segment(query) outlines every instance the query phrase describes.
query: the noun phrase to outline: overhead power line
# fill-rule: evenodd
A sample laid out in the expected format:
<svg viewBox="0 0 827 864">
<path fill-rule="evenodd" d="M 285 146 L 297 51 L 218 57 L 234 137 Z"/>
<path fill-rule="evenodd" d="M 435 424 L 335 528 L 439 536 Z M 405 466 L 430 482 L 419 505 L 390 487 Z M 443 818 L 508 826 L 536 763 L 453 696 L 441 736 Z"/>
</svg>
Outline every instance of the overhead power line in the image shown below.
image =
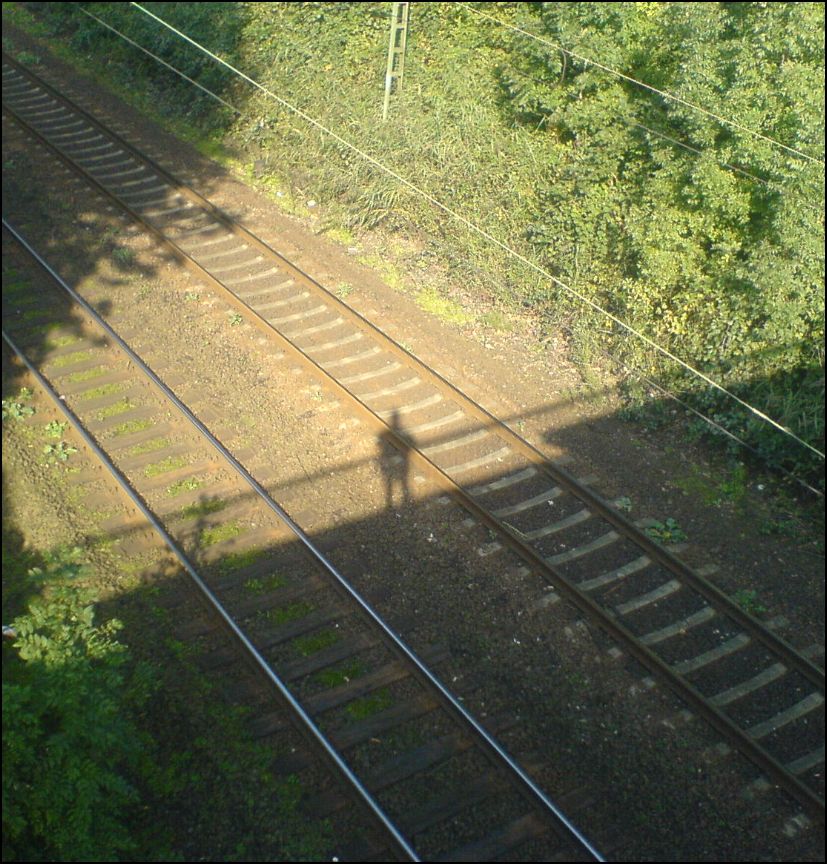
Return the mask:
<svg viewBox="0 0 827 864">
<path fill-rule="evenodd" d="M 355 145 L 349 142 L 314 118 L 276 94 L 240 70 L 136 2 L 131 5 L 169 30 L 313 126 L 331 137 L 347 148 L 433 205 L 584 303 L 645 343 L 661 355 L 666 357 L 743 407 L 750 413 L 789 437 L 822 459 L 826 455 L 761 411 L 748 403 L 706 375 L 590 299 L 465 217 Z M 83 13 L 98 20 L 95 16 L 81 9 Z M 214 97 L 224 104 L 229 104 L 219 97 Z"/>
<path fill-rule="evenodd" d="M 761 139 L 794 155 L 824 166 L 824 160 L 812 156 L 795 148 L 790 147 L 762 133 L 687 101 L 681 97 L 662 90 L 589 58 L 568 49 L 557 43 L 501 20 L 477 9 L 466 3 L 460 2 L 456 5 L 499 25 L 556 49 L 570 57 L 593 66 L 667 99 L 699 112 L 721 123 Z"/>
<path fill-rule="evenodd" d="M 787 195 L 791 191 L 797 195 L 800 204 L 819 213 L 823 213 L 823 206 L 814 204 L 804 198 L 803 191 L 798 189 L 787 189 L 776 183 L 761 177 L 736 165 L 727 162 L 716 155 L 711 155 L 715 162 L 723 168 L 741 176 L 750 182 L 757 183 L 782 195 Z M 708 156 L 709 152 L 689 144 L 651 127 L 634 120 L 615 115 L 614 119 L 618 122 L 660 138 L 675 146 L 702 157 Z M 512 74 L 523 75 L 518 70 Z M 537 82 L 530 76 L 524 76 L 531 80 Z"/>
<path fill-rule="evenodd" d="M 110 25 L 89 11 L 79 7 L 79 11 L 91 18 L 110 31 L 153 59 L 191 84 L 232 111 L 237 114 L 242 115 L 241 111 L 218 95 L 208 89 L 166 61 L 142 46 L 126 35 Z"/>
<path fill-rule="evenodd" d="M 686 411 L 701 419 L 709 425 L 718 433 L 728 438 L 744 448 L 763 461 L 764 457 L 757 449 L 710 417 L 698 410 L 687 402 L 652 379 L 635 367 L 630 365 L 616 357 L 612 357 L 606 351 L 599 349 L 603 356 L 612 361 L 618 363 L 630 374 L 637 377 L 650 387 L 656 390 L 662 395 L 678 404 Z M 824 497 L 824 493 L 816 488 L 781 465 L 774 465 L 776 469 L 818 497 Z"/>
</svg>

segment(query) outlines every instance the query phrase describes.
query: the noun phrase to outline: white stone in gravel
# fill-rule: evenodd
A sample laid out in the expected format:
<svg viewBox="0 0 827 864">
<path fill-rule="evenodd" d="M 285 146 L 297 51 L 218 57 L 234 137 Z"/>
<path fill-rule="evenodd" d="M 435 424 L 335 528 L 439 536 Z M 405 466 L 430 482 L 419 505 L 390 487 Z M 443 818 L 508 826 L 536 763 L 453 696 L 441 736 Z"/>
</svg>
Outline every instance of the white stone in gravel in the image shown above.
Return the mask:
<svg viewBox="0 0 827 864">
<path fill-rule="evenodd" d="M 536 601 L 531 608 L 532 610 L 543 609 L 555 604 L 560 601 L 561 597 L 552 591 L 550 591 Z"/>
<path fill-rule="evenodd" d="M 742 797 L 748 800 L 754 800 L 757 796 L 766 792 L 773 788 L 773 784 L 764 777 L 760 777 L 747 785 L 742 792 Z"/>
<path fill-rule="evenodd" d="M 813 822 L 804 814 L 799 814 L 785 821 L 783 829 L 786 836 L 793 837 L 810 827 Z"/>
</svg>

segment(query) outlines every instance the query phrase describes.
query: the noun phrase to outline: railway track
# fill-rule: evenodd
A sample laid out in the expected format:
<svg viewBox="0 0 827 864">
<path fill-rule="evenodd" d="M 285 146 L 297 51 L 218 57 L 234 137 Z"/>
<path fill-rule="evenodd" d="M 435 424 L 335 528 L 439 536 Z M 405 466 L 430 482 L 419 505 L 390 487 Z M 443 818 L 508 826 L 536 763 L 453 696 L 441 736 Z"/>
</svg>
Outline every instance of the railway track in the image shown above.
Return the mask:
<svg viewBox="0 0 827 864">
<path fill-rule="evenodd" d="M 388 843 L 319 756 L 318 748 L 291 720 L 289 710 L 233 641 L 231 632 L 217 625 L 217 616 L 153 525 L 136 504 L 133 489 L 112 477 L 107 455 L 97 458 L 94 440 L 89 442 L 62 400 L 30 370 L 3 339 L 3 367 L 19 385 L 27 386 L 35 415 L 22 421 L 27 436 L 36 436 L 47 420 L 61 424 L 63 440 L 53 446 L 72 454 L 60 468 L 59 455 L 46 470 L 61 495 L 84 501 L 76 522 L 78 544 L 85 547 L 97 536 L 107 548 L 117 549 L 115 566 L 101 568 L 107 579 L 99 611 L 106 610 L 115 583 L 119 618 L 126 611 L 125 637 L 131 648 L 152 653 L 159 665 L 171 660 L 171 665 L 158 670 L 158 691 L 153 695 L 154 711 L 174 710 L 182 692 L 194 687 L 205 711 L 180 719 L 214 726 L 215 718 L 244 712 L 251 720 L 231 724 L 211 742 L 203 739 L 199 762 L 214 756 L 231 761 L 234 747 L 259 743 L 257 767 L 266 767 L 271 780 L 269 790 L 258 790 L 261 802 L 276 801 L 286 779 L 303 792 L 294 816 L 308 836 L 325 837 L 330 829 L 336 843 L 330 847 L 341 860 L 398 860 Z M 185 822 L 177 811 L 176 843 L 189 849 L 191 859 L 202 858 L 206 846 L 191 822 Z M 256 831 L 248 853 L 266 858 L 280 848 Z M 241 835 L 250 837 L 242 820 L 233 821 L 233 846 Z M 120 602 L 131 607 L 131 615 L 142 634 L 130 634 L 129 614 Z M 75 338 L 74 321 L 55 339 Z M 285 817 L 276 806 L 269 816 L 276 825 Z M 239 782 L 235 791 L 253 800 L 247 789 Z M 268 716 L 267 729 L 255 724 L 260 716 Z M 12 278 L 26 281 L 26 265 Z M 202 815 L 212 826 L 215 813 Z M 195 644 L 189 634 L 203 632 Z M 231 728 L 238 740 L 226 740 Z M 212 839 L 209 851 L 215 856 L 217 850 Z M 231 810 L 231 797 L 221 800 Z M 176 806 L 167 798 L 162 807 Z M 14 579 L 4 588 L 14 590 Z M 188 658 L 180 664 L 182 649 Z M 165 829 L 156 826 L 161 837 Z"/>
<path fill-rule="evenodd" d="M 553 585 L 662 680 L 734 746 L 795 797 L 812 817 L 823 821 L 824 672 L 646 534 L 646 523 L 635 523 L 533 447 L 258 238 L 46 85 L 9 60 L 4 68 L 4 109 L 78 174 L 136 220 L 277 345 L 351 406 L 380 440 L 394 444 L 406 465 L 419 468 L 497 536 L 484 552 L 494 552 L 501 545 L 515 549 L 538 576 Z"/>
<path fill-rule="evenodd" d="M 486 860 L 516 854 L 523 860 L 602 860 L 599 854 L 544 792 L 540 790 L 367 605 L 288 516 L 197 418 L 209 412 L 203 405 L 184 406 L 81 298 L 60 282 L 71 303 L 51 291 L 23 291 L 4 295 L 4 317 L 13 331 L 3 336 L 52 394 L 100 457 L 110 460 L 134 502 L 172 548 L 217 619 L 290 709 L 369 815 L 393 855 L 403 860 Z M 280 718 L 265 714 L 254 721 L 260 736 L 279 728 Z M 193 640 L 204 637 L 216 624 L 196 621 L 187 634 Z M 216 668 L 232 661 L 234 655 L 219 651 L 207 663 Z M 32 256 L 35 252 L 4 220 L 4 225 Z M 238 543 L 237 525 L 257 526 Z M 517 721 L 505 716 L 492 725 L 502 730 Z M 25 357 L 27 344 L 38 346 L 37 361 Z M 435 649 L 424 659 L 436 663 L 445 650 Z M 244 553 L 251 548 L 258 550 L 254 561 Z"/>
</svg>

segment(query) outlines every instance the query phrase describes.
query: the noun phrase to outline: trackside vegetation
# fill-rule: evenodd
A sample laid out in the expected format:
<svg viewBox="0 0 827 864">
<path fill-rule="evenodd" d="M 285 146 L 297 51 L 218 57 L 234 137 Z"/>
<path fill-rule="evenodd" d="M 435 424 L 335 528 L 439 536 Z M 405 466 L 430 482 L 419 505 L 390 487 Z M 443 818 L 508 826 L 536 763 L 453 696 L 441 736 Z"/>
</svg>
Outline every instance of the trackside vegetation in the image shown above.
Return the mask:
<svg viewBox="0 0 827 864">
<path fill-rule="evenodd" d="M 190 123 L 242 151 L 259 178 L 294 206 L 311 198 L 321 205 L 330 231 L 384 231 L 390 239 L 424 238 L 422 264 L 438 259 L 466 295 L 533 316 L 540 335 L 564 332 L 580 355 L 595 362 L 606 353 L 625 378 L 631 399 L 648 389 L 643 374 L 747 441 L 763 458 L 816 481 L 824 461 L 574 296 L 572 289 L 770 416 L 819 451 L 824 449 L 824 221 L 823 217 L 824 5 L 817 3 L 622 3 L 430 3 L 413 5 L 404 80 L 387 123 L 381 117 L 390 3 L 151 3 L 151 11 L 243 70 L 257 81 L 550 273 L 551 280 L 461 224 L 332 137 L 315 128 L 127 3 L 47 4 L 37 14 L 50 32 L 63 34 L 108 77 L 145 94 L 159 112 L 178 115 L 186 104 Z M 79 11 L 85 7 L 240 109 L 239 116 L 201 93 Z M 498 24 L 479 12 L 542 38 L 545 43 Z M 627 79 L 635 79 L 686 101 L 666 98 Z M 624 73 L 619 78 L 589 60 Z"/>
<path fill-rule="evenodd" d="M 194 848 L 209 849 L 221 860 L 264 860 L 277 853 L 285 860 L 324 860 L 333 841 L 324 822 L 310 826 L 299 810 L 303 790 L 295 777 L 280 778 L 271 771 L 272 749 L 245 735 L 243 711 L 224 702 L 217 687 L 199 672 L 190 647 L 171 638 L 169 613 L 155 604 L 156 588 L 123 604 L 124 620 L 101 616 L 94 590 L 95 568 L 85 563 L 83 549 L 57 549 L 42 553 L 21 549 L 19 532 L 4 522 L 4 621 L 11 621 L 3 641 L 3 856 L 6 861 L 186 861 Z M 130 647 L 123 636 L 132 629 L 155 636 Z M 197 718 L 191 710 L 194 702 L 202 707 Z"/>
<path fill-rule="evenodd" d="M 3 699 L 3 847 L 5 860 L 116 860 L 134 847 L 124 818 L 127 807 L 138 800 L 136 789 L 125 777 L 136 767 L 142 749 L 132 713 L 146 695 L 140 683 L 127 691 L 124 670 L 128 650 L 114 638 L 119 625 L 114 619 L 101 626 L 95 623 L 94 609 L 87 595 L 65 584 L 31 603 L 27 613 L 14 619 L 14 647 L 4 647 Z M 51 576 L 62 581 L 71 565 L 63 563 Z"/>
<path fill-rule="evenodd" d="M 3 861 L 189 861 L 208 852 L 218 860 L 323 860 L 332 857 L 333 838 L 328 821 L 308 819 L 303 808 L 304 789 L 295 775 L 285 776 L 273 764 L 291 745 L 285 736 L 265 743 L 250 736 L 246 710 L 226 695 L 219 676 L 207 676 L 198 664 L 197 648 L 174 637 L 178 608 L 171 612 L 168 592 L 177 590 L 162 578 L 166 568 L 151 551 L 129 555 L 102 550 L 100 523 L 111 516 L 110 510 L 91 511 L 67 485 L 69 466 L 83 467 L 85 455 L 74 447 L 63 447 L 67 460 L 43 452 L 44 443 L 65 435 L 67 422 L 42 422 L 33 391 L 24 386 L 3 401 L 3 502 L 2 555 Z M 22 497 L 45 488 L 49 494 L 34 493 L 37 527 L 15 507 Z M 88 533 L 78 538 L 71 527 L 79 524 Z"/>
</svg>

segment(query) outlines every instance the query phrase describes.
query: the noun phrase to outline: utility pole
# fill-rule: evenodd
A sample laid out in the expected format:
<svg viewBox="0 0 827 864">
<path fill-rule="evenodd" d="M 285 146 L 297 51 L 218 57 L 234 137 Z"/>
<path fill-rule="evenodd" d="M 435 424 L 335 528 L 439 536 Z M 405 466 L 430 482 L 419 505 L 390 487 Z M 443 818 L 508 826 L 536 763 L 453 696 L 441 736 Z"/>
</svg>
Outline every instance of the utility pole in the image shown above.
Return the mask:
<svg viewBox="0 0 827 864">
<path fill-rule="evenodd" d="M 383 112 L 383 120 L 387 120 L 391 94 L 400 90 L 404 68 L 404 59 L 407 35 L 409 10 L 410 3 L 406 2 L 393 2 L 392 9 L 390 35 L 385 82 L 385 88 Z"/>
</svg>

